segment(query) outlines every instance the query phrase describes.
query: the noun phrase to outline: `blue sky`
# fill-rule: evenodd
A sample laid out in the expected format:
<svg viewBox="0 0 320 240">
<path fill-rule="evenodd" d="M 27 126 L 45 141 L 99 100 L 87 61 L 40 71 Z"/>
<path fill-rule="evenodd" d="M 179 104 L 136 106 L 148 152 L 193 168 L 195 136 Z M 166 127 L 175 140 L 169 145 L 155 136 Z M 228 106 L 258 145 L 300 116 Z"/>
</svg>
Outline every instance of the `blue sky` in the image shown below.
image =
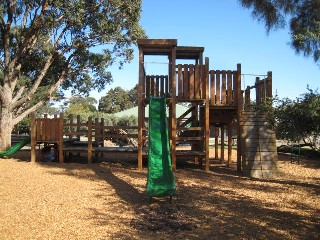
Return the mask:
<svg viewBox="0 0 320 240">
<path fill-rule="evenodd" d="M 204 57 L 209 57 L 211 70 L 236 70 L 237 62 L 242 64 L 242 73 L 249 74 L 266 74 L 271 70 L 273 74 L 273 94 L 277 92 L 280 98 L 287 97 L 294 99 L 307 91 L 307 83 L 313 89 L 320 88 L 320 67 L 315 64 L 312 58 L 307 58 L 301 55 L 296 55 L 294 50 L 289 45 L 290 37 L 288 29 L 272 31 L 267 35 L 263 24 L 252 18 L 250 11 L 241 7 L 237 0 L 165 0 L 159 1 L 151 0 L 143 0 L 141 24 L 149 38 L 178 39 L 178 46 L 197 46 L 205 48 Z M 107 85 L 103 92 L 91 94 L 98 100 L 112 88 L 120 86 L 128 91 L 138 83 L 138 49 L 135 47 L 135 57 L 131 63 L 127 64 L 120 71 L 116 66 L 111 69 L 114 81 L 111 85 Z M 253 85 L 255 78 L 245 75 L 242 79 L 242 89 L 247 85 Z M 157 68 L 161 69 L 161 64 L 152 66 L 148 64 L 149 69 Z"/>
</svg>

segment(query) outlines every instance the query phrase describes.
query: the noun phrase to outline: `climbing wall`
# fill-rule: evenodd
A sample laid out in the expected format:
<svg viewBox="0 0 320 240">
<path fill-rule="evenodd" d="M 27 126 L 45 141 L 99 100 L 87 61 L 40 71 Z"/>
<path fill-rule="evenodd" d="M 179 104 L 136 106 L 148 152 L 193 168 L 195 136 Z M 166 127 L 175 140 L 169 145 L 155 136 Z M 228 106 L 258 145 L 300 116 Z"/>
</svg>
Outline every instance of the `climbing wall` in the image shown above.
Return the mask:
<svg viewBox="0 0 320 240">
<path fill-rule="evenodd" d="M 263 112 L 249 111 L 243 111 L 240 118 L 241 144 L 242 165 L 242 169 L 244 173 L 248 176 L 255 178 L 266 178 L 274 176 L 277 172 L 277 162 L 278 158 L 277 153 L 275 133 L 270 127 L 268 123 L 267 114 Z"/>
</svg>

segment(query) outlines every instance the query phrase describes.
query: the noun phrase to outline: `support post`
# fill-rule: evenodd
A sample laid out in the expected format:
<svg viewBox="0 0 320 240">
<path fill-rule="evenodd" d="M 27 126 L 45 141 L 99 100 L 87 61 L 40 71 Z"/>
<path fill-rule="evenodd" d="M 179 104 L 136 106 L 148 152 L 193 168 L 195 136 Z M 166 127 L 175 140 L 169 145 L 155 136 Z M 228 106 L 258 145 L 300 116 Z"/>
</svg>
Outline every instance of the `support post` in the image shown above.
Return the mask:
<svg viewBox="0 0 320 240">
<path fill-rule="evenodd" d="M 171 145 L 172 167 L 172 169 L 176 170 L 176 129 L 177 125 L 176 112 L 176 76 L 175 72 L 176 52 L 176 46 L 173 46 L 171 50 L 170 60 L 169 67 L 169 78 L 171 78 L 172 99 L 172 105 L 171 110 L 172 114 L 171 124 L 172 122 L 171 137 L 172 140 Z"/>
<path fill-rule="evenodd" d="M 236 88 L 237 96 L 237 104 L 238 102 L 237 111 L 237 126 L 238 124 L 237 133 L 237 171 L 241 171 L 241 135 L 240 128 L 241 128 L 240 124 L 240 120 L 242 108 L 242 104 L 243 100 L 242 101 L 241 86 L 241 64 L 237 64 L 237 78 L 236 82 L 237 84 Z"/>
<path fill-rule="evenodd" d="M 209 113 L 209 83 L 208 85 L 209 77 L 208 78 L 209 70 L 209 59 L 207 56 L 205 59 L 205 68 L 203 73 L 201 74 L 204 74 L 202 81 L 205 81 L 205 171 L 209 171 L 209 142 L 210 132 Z"/>
<path fill-rule="evenodd" d="M 231 160 L 232 154 L 232 122 L 229 122 L 228 125 L 228 156 L 227 167 L 230 167 Z"/>
<path fill-rule="evenodd" d="M 30 130 L 31 136 L 31 162 L 36 162 L 36 123 L 35 114 L 33 113 L 31 117 L 31 132 Z"/>
<path fill-rule="evenodd" d="M 91 164 L 92 162 L 92 148 L 93 150 L 92 143 L 92 117 L 89 117 L 88 120 L 88 147 L 87 153 L 88 157 L 88 164 Z"/>
<path fill-rule="evenodd" d="M 220 162 L 223 162 L 225 160 L 224 157 L 224 145 L 225 147 L 224 141 L 224 137 L 225 133 L 224 129 L 225 129 L 224 125 L 221 125 L 221 150 L 220 148 L 221 152 L 221 155 Z"/>
<path fill-rule="evenodd" d="M 219 142 L 218 144 L 219 132 L 219 128 L 217 127 L 215 127 L 215 159 L 218 159 L 218 148 Z"/>
<path fill-rule="evenodd" d="M 144 107 L 143 98 L 142 93 L 143 95 L 144 68 L 143 64 L 144 60 L 144 56 L 143 51 L 141 47 L 139 47 L 139 75 L 138 94 L 138 169 L 142 171 L 143 165 L 142 166 L 143 160 L 142 162 L 143 158 L 142 154 L 143 148 L 143 130 L 144 120 L 143 115 Z M 145 96 L 148 97 L 150 96 Z"/>
<path fill-rule="evenodd" d="M 59 159 L 59 163 L 64 163 L 63 148 L 63 126 L 64 114 L 62 113 L 60 113 L 59 120 L 59 125 L 58 123 L 59 127 L 58 126 L 59 130 L 59 133 L 58 138 L 59 136 L 58 143 L 58 149 Z"/>
</svg>

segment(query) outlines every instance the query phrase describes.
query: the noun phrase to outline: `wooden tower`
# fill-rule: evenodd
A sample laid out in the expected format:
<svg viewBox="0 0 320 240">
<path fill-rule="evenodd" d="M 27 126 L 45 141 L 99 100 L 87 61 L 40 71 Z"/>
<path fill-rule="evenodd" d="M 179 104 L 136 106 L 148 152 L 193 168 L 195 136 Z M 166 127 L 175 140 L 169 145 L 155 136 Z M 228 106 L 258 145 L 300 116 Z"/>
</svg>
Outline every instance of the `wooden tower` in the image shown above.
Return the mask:
<svg viewBox="0 0 320 240">
<path fill-rule="evenodd" d="M 203 62 L 204 47 L 193 47 L 177 46 L 177 39 L 140 39 L 138 42 L 139 52 L 138 117 L 138 168 L 142 169 L 143 156 L 145 152 L 144 146 L 148 138 L 145 111 L 150 96 L 165 96 L 167 100 L 169 125 L 169 134 L 173 169 L 176 168 L 177 157 L 193 157 L 202 166 L 204 160 L 204 170 L 209 171 L 209 144 L 210 130 L 216 132 L 215 155 L 217 156 L 218 148 L 217 133 L 221 131 L 221 159 L 224 160 L 224 134 L 227 130 L 228 159 L 227 166 L 230 162 L 232 149 L 232 136 L 235 131 L 237 140 L 237 167 L 239 171 L 244 170 L 244 166 L 256 166 L 251 162 L 246 165 L 246 161 L 253 161 L 248 156 L 260 154 L 261 150 L 248 155 L 251 148 L 243 139 L 248 128 L 244 128 L 242 115 L 250 101 L 250 89 L 256 88 L 256 103 L 259 104 L 272 96 L 272 73 L 268 72 L 267 78 L 261 80 L 257 79 L 256 84 L 242 92 L 241 87 L 241 65 L 237 64 L 236 70 L 209 70 L 209 58 Z M 148 75 L 145 68 L 145 59 L 146 55 L 161 56 L 168 56 L 168 70 L 166 75 Z M 176 106 L 182 103 L 188 105 L 189 109 L 181 115 L 177 117 Z M 191 150 L 183 151 L 176 148 L 179 143 L 187 143 L 191 145 Z M 193 60 L 194 64 L 178 63 L 184 60 Z M 273 152 L 267 156 L 274 156 Z M 271 163 L 270 170 L 274 167 Z"/>
</svg>

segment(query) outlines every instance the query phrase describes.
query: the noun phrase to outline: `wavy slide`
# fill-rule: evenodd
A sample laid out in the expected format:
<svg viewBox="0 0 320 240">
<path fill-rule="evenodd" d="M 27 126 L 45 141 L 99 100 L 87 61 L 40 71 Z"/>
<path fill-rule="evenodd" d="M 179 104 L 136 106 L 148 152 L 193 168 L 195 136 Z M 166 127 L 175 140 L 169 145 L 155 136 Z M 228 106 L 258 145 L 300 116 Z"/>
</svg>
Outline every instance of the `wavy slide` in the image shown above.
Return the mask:
<svg viewBox="0 0 320 240">
<path fill-rule="evenodd" d="M 22 140 L 18 143 L 6 151 L 2 152 L 0 152 L 0 157 L 9 156 L 13 155 L 15 153 L 21 149 L 23 147 L 29 143 L 30 143 L 31 139 L 29 136 L 28 138 L 26 138 Z"/>
<path fill-rule="evenodd" d="M 148 198 L 157 197 L 170 196 L 170 201 L 172 196 L 176 194 L 175 182 L 172 170 L 170 148 L 169 143 L 167 122 L 166 111 L 166 99 L 163 97 L 150 97 L 149 108 L 149 135 L 148 166 L 148 175 L 146 191 Z"/>
</svg>

